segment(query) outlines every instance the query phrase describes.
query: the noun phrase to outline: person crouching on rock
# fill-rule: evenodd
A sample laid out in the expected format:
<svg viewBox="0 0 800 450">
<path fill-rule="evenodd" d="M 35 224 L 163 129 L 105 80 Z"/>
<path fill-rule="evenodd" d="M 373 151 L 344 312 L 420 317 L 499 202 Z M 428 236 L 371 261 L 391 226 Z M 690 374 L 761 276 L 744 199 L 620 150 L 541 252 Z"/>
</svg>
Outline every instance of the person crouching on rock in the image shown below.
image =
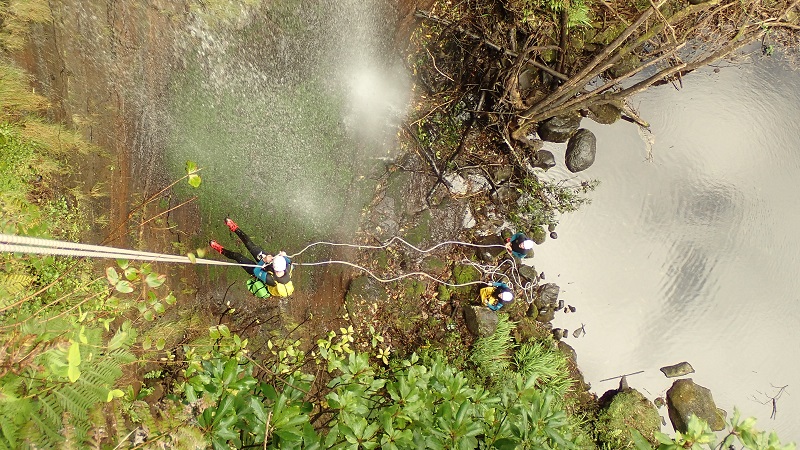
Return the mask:
<svg viewBox="0 0 800 450">
<path fill-rule="evenodd" d="M 482 304 L 492 310 L 497 311 L 506 306 L 510 305 L 514 300 L 514 294 L 507 284 L 500 282 L 493 282 L 492 284 L 480 289 L 480 295 Z"/>
<path fill-rule="evenodd" d="M 533 249 L 534 242 L 527 237 L 524 233 L 516 233 L 507 240 L 505 245 L 507 250 L 515 257 L 521 259 L 528 257 Z"/>
</svg>

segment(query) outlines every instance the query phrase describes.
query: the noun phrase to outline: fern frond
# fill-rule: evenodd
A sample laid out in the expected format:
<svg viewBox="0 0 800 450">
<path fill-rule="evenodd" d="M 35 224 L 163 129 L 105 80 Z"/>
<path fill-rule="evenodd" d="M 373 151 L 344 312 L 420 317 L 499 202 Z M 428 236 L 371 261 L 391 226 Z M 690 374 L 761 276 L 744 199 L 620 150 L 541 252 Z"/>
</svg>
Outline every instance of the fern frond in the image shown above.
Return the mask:
<svg viewBox="0 0 800 450">
<path fill-rule="evenodd" d="M 36 281 L 36 277 L 24 273 L 17 272 L 13 273 L 0 273 L 0 287 L 3 287 L 9 294 L 13 296 L 25 291 Z"/>
<path fill-rule="evenodd" d="M 572 387 L 573 381 L 569 376 L 566 356 L 553 347 L 552 343 L 541 341 L 522 344 L 514 355 L 514 365 L 517 372 L 525 378 L 536 376 L 538 386 L 543 389 L 549 389 L 563 395 Z"/>
<path fill-rule="evenodd" d="M 510 365 L 510 357 L 509 352 L 514 345 L 511 339 L 511 331 L 515 328 L 515 324 L 511 322 L 506 314 L 499 314 L 497 327 L 495 333 L 490 336 L 484 337 L 477 339 L 473 347 L 470 359 L 476 366 L 479 372 L 483 375 L 489 377 L 496 377 L 507 371 Z"/>
</svg>

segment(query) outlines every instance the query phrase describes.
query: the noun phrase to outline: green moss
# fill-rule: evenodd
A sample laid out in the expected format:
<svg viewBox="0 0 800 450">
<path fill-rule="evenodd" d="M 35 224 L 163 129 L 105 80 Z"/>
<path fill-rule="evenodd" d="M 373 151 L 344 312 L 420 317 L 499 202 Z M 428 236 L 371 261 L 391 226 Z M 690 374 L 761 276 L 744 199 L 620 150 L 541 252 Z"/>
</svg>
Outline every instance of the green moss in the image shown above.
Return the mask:
<svg viewBox="0 0 800 450">
<path fill-rule="evenodd" d="M 438 287 L 437 291 L 438 293 L 437 297 L 440 302 L 449 302 L 451 298 L 452 290 L 451 288 L 445 285 L 440 284 Z"/>
<path fill-rule="evenodd" d="M 605 444 L 610 448 L 622 450 L 631 449 L 637 449 L 631 437 L 630 428 L 638 430 L 646 439 L 656 445 L 655 433 L 660 430 L 661 419 L 655 406 L 640 393 L 633 389 L 627 389 L 615 395 L 611 403 L 598 416 L 595 426 L 599 445 Z"/>
<path fill-rule="evenodd" d="M 419 299 L 425 291 L 427 286 L 425 282 L 409 278 L 407 278 L 402 281 L 403 285 L 403 290 L 406 300 L 414 301 Z"/>
<path fill-rule="evenodd" d="M 430 210 L 424 210 L 419 216 L 417 223 L 417 225 L 407 231 L 404 236 L 406 241 L 415 246 L 419 246 L 428 239 L 430 238 L 432 214 Z"/>
</svg>

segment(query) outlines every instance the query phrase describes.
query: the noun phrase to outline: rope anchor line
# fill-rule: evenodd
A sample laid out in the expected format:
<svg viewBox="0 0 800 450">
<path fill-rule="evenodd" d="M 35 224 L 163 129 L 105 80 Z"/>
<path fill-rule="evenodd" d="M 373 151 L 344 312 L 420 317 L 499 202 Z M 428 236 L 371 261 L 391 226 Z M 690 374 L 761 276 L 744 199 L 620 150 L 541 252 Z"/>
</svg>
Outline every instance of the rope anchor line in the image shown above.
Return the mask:
<svg viewBox="0 0 800 450">
<path fill-rule="evenodd" d="M 111 247 L 5 234 L 0 234 L 0 252 L 81 257 L 104 258 L 151 261 L 171 263 L 196 264 L 227 266 L 255 267 L 255 265 L 199 258 L 191 259 L 187 256 L 164 254 Z M 465 259 L 462 264 L 470 265 L 493 281 L 500 277 L 520 287 L 525 294 L 527 303 L 533 302 L 531 296 L 534 282 L 523 283 L 515 260 L 508 259 L 495 266 L 483 266 Z M 384 249 L 398 241 L 412 249 L 422 253 L 427 253 L 446 245 L 461 245 L 479 248 L 506 247 L 498 244 L 482 245 L 458 241 L 445 241 L 426 249 L 419 248 L 396 236 L 382 245 L 364 245 L 319 241 L 308 245 L 299 252 L 289 256 L 293 259 L 316 245 L 344 246 L 363 249 Z M 329 264 L 342 264 L 361 270 L 379 282 L 387 283 L 413 276 L 420 276 L 450 287 L 461 287 L 485 283 L 481 280 L 463 283 L 451 283 L 436 278 L 424 272 L 413 272 L 390 278 L 381 278 L 368 269 L 355 263 L 338 260 L 327 260 L 315 262 L 293 263 L 300 266 L 313 266 Z M 511 275 L 502 272 L 501 268 L 507 263 L 511 264 Z"/>
</svg>

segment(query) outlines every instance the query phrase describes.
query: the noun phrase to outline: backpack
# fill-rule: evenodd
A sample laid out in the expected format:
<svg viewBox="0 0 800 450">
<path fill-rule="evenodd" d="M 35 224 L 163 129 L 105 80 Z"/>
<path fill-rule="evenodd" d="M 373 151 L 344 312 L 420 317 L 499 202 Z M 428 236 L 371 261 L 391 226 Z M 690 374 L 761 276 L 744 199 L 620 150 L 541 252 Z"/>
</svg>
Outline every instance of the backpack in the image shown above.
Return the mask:
<svg viewBox="0 0 800 450">
<path fill-rule="evenodd" d="M 283 297 L 288 297 L 294 292 L 294 288 L 291 280 L 289 282 L 285 284 L 277 283 L 276 286 L 266 286 L 267 289 L 272 296 Z"/>
<path fill-rule="evenodd" d="M 271 296 L 266 284 L 260 280 L 252 277 L 246 281 L 247 288 L 252 294 L 258 298 L 267 298 Z"/>
</svg>

